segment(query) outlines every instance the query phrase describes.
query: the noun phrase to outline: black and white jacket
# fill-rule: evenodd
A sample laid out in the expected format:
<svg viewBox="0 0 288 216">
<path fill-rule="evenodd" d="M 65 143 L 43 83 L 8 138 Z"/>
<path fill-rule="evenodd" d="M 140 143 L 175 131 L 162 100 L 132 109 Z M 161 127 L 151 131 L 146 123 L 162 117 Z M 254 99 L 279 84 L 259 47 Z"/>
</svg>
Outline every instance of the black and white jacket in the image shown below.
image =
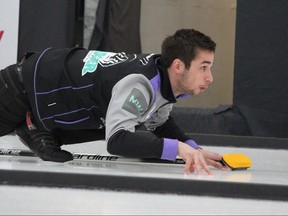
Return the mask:
<svg viewBox="0 0 288 216">
<path fill-rule="evenodd" d="M 160 55 L 152 54 L 132 54 L 105 52 L 80 48 L 66 49 L 58 49 L 48 48 L 42 52 L 32 55 L 23 66 L 24 85 L 30 101 L 33 114 L 36 120 L 37 126 L 48 131 L 52 131 L 58 128 L 69 130 L 86 129 L 100 129 L 105 128 L 109 153 L 130 157 L 151 158 L 158 158 L 172 160 L 176 159 L 178 148 L 178 140 L 185 142 L 195 148 L 199 148 L 195 142 L 187 137 L 170 116 L 172 106 L 176 99 L 172 91 L 167 71 L 161 68 Z M 142 124 L 146 126 L 148 130 L 153 132 L 156 136 L 145 133 L 137 133 L 134 128 Z"/>
</svg>

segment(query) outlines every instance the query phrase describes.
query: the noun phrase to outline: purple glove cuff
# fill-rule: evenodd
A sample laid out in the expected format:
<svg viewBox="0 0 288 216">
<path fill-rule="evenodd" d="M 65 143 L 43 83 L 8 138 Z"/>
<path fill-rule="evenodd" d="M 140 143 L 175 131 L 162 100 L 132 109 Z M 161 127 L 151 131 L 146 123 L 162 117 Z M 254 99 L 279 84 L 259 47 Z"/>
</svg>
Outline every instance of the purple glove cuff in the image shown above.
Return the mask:
<svg viewBox="0 0 288 216">
<path fill-rule="evenodd" d="M 161 159 L 170 160 L 175 160 L 178 152 L 178 140 L 174 139 L 172 139 L 164 138 L 164 141 L 162 154 Z"/>
<path fill-rule="evenodd" d="M 192 147 L 192 148 L 197 149 L 201 148 L 201 147 L 197 145 L 195 141 L 191 140 L 187 140 L 185 143 Z"/>
</svg>

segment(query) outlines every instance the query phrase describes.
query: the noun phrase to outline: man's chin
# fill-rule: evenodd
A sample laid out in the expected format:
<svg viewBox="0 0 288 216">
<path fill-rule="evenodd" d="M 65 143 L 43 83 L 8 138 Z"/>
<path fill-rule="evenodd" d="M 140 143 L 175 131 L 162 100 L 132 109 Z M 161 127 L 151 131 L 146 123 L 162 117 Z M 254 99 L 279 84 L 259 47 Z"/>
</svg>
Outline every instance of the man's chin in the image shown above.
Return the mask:
<svg viewBox="0 0 288 216">
<path fill-rule="evenodd" d="M 193 92 L 192 96 L 193 94 L 193 96 L 197 96 L 201 94 L 202 93 L 204 92 L 198 91 L 197 92 Z"/>
</svg>

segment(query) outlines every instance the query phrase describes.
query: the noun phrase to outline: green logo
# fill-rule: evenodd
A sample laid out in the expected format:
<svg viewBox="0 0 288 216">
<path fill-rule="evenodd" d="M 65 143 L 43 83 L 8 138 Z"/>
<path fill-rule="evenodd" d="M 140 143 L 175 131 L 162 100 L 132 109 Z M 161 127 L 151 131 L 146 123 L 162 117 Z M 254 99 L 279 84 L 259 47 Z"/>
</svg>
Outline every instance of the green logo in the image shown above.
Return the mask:
<svg viewBox="0 0 288 216">
<path fill-rule="evenodd" d="M 123 109 L 136 116 L 139 116 L 144 113 L 148 106 L 144 95 L 139 89 L 135 88 L 133 88 L 131 92 L 129 94 L 122 106 Z"/>
<path fill-rule="evenodd" d="M 82 76 L 83 76 L 87 73 L 91 73 L 96 71 L 98 65 L 100 60 L 104 58 L 107 54 L 107 52 L 95 51 L 89 51 L 89 52 L 84 59 L 83 62 L 85 62 L 85 63 L 82 69 Z"/>
<path fill-rule="evenodd" d="M 133 95 L 132 94 L 129 100 L 129 102 L 133 103 L 137 108 L 139 112 L 144 110 L 142 108 L 142 107 L 138 99 L 135 99 L 135 96 Z"/>
</svg>

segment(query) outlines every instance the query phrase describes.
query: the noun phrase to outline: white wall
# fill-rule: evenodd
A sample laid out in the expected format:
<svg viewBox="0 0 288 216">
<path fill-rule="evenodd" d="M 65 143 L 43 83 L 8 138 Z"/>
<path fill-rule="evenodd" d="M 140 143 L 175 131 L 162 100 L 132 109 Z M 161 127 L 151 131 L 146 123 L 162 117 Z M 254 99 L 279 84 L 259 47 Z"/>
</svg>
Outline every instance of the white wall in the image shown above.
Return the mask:
<svg viewBox="0 0 288 216">
<path fill-rule="evenodd" d="M 0 0 L 0 30 L 3 34 L 2 37 L 0 41 L 0 68 L 2 69 L 11 64 L 12 64 L 16 63 L 17 59 L 18 41 L 18 36 L 19 14 L 19 8 L 20 0 Z"/>
<path fill-rule="evenodd" d="M 199 96 L 191 98 L 187 100 L 182 100 L 175 106 L 206 107 L 214 107 L 220 104 L 232 104 L 233 89 L 234 59 L 235 34 L 236 12 L 236 0 L 149 0 L 142 0 L 141 11 L 141 30 L 142 52 L 151 53 L 159 53 L 162 41 L 165 37 L 174 33 L 177 29 L 184 28 L 193 28 L 199 30 L 212 37 L 217 44 L 214 67 L 213 68 L 214 82 L 205 93 Z"/>
</svg>

